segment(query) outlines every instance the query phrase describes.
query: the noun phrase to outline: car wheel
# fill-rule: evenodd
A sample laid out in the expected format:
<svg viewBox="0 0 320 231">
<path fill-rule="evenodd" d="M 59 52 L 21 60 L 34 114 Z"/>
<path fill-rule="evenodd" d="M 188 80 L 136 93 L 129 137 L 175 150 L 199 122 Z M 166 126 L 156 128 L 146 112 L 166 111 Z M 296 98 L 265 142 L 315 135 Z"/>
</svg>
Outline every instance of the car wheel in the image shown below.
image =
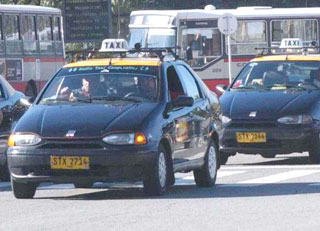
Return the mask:
<svg viewBox="0 0 320 231">
<path fill-rule="evenodd" d="M 219 159 L 220 166 L 221 165 L 225 165 L 227 163 L 229 156 L 227 153 L 220 152 Z"/>
<path fill-rule="evenodd" d="M 197 186 L 202 187 L 211 187 L 215 185 L 217 174 L 217 169 L 218 165 L 217 154 L 218 153 L 216 144 L 215 144 L 214 140 L 212 140 L 207 150 L 205 157 L 205 162 L 201 169 L 194 170 L 194 178 L 197 185 Z"/>
<path fill-rule="evenodd" d="M 17 199 L 30 199 L 34 197 L 36 190 L 37 185 L 34 183 L 23 183 L 17 182 L 13 179 L 11 177 L 11 185 L 14 195 Z"/>
<path fill-rule="evenodd" d="M 275 158 L 276 154 L 259 154 L 264 158 Z"/>
<path fill-rule="evenodd" d="M 313 145 L 311 149 L 310 151 L 309 149 L 309 158 L 312 164 L 320 164 L 320 142 L 318 138 L 313 144 Z"/>
<path fill-rule="evenodd" d="M 10 180 L 10 176 L 7 164 L 4 164 L 6 165 L 0 167 L 0 182 L 1 180 L 4 181 L 8 181 Z"/>
<path fill-rule="evenodd" d="M 75 182 L 73 183 L 75 188 L 92 188 L 94 183 L 95 182 L 86 181 L 84 182 Z"/>
<path fill-rule="evenodd" d="M 161 144 L 159 148 L 156 158 L 155 164 L 150 168 L 146 171 L 143 183 L 144 187 L 144 191 L 146 195 L 153 196 L 157 196 L 161 195 L 166 191 L 168 184 L 168 174 L 169 170 L 167 158 L 167 153 L 165 149 Z"/>
</svg>

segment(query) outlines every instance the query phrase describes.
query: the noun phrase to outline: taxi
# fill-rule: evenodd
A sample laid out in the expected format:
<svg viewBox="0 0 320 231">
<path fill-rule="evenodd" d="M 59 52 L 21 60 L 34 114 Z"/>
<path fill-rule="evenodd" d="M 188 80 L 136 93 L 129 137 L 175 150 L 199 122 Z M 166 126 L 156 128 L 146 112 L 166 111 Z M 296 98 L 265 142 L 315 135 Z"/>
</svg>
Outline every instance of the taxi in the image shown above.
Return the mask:
<svg viewBox="0 0 320 231">
<path fill-rule="evenodd" d="M 218 149 L 222 128 L 220 105 L 218 99 L 205 85 L 186 63 L 177 60 L 151 56 L 153 57 L 125 57 L 92 59 L 66 65 L 51 79 L 34 101 L 29 109 L 18 122 L 8 140 L 9 147 L 7 153 L 13 193 L 16 198 L 34 198 L 37 186 L 42 182 L 65 183 L 73 183 L 76 188 L 90 188 L 96 182 L 142 181 L 146 195 L 160 195 L 166 191 L 167 187 L 175 183 L 174 173 L 193 171 L 196 184 L 201 187 L 209 187 L 215 185 L 219 157 Z"/>
<path fill-rule="evenodd" d="M 320 163 L 320 143 L 319 139 L 320 123 L 320 56 L 308 54 L 288 54 L 286 55 L 275 55 L 258 57 L 252 60 L 245 66 L 220 98 L 223 116 L 224 132 L 220 145 L 221 155 L 221 162 L 226 163 L 229 156 L 234 155 L 238 152 L 248 154 L 260 154 L 264 157 L 271 158 L 278 154 L 287 154 L 295 152 L 309 152 L 310 161 L 313 163 Z M 219 85 L 218 90 L 223 91 L 222 87 Z"/>
</svg>

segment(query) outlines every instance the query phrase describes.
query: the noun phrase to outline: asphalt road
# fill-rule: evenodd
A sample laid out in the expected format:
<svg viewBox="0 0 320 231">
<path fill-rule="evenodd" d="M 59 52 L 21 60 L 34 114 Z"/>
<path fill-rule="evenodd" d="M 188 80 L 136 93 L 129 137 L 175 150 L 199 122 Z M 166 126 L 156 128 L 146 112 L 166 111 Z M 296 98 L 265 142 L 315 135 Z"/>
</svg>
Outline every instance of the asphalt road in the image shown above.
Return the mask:
<svg viewBox="0 0 320 231">
<path fill-rule="evenodd" d="M 183 174 L 176 174 L 176 185 L 170 188 L 165 196 L 159 197 L 145 197 L 142 190 L 141 184 L 119 184 L 115 185 L 96 183 L 93 189 L 74 189 L 72 184 L 62 184 L 58 185 L 46 184 L 39 186 L 35 198 L 31 200 L 20 200 L 14 199 L 8 182 L 0 182 L 0 230 L 117 230 L 229 230 L 300 230 L 320 230 L 320 165 L 310 165 L 306 154 L 293 154 L 269 159 L 265 159 L 259 156 L 238 155 L 229 159 L 228 163 L 219 170 L 216 188 L 196 188 L 191 173 Z"/>
</svg>

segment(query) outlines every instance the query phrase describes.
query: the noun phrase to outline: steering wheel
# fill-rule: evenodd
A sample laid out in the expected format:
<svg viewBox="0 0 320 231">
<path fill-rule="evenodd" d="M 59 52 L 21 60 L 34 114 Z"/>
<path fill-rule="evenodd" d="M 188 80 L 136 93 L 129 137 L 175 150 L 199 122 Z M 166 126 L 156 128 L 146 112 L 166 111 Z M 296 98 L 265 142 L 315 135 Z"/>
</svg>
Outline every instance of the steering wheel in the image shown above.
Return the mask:
<svg viewBox="0 0 320 231">
<path fill-rule="evenodd" d="M 130 92 L 126 94 L 123 98 L 127 98 L 133 96 L 139 96 L 137 92 Z"/>
</svg>

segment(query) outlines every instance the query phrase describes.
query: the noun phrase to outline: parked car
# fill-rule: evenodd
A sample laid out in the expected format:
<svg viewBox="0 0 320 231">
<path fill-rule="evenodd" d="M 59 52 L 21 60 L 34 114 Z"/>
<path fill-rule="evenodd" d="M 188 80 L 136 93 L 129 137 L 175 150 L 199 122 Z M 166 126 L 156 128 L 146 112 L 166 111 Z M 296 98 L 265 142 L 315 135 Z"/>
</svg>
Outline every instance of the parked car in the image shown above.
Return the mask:
<svg viewBox="0 0 320 231">
<path fill-rule="evenodd" d="M 218 148 L 222 125 L 220 118 L 221 111 L 218 99 L 203 83 L 185 62 L 174 60 L 165 61 L 161 58 L 128 58 L 94 59 L 66 65 L 52 78 L 17 124 L 8 141 L 10 147 L 7 152 L 13 192 L 16 198 L 33 198 L 40 182 L 73 183 L 76 188 L 89 188 L 97 181 L 143 181 L 144 190 L 147 195 L 160 195 L 175 182 L 174 173 L 193 171 L 196 184 L 201 187 L 209 187 L 215 184 L 218 166 Z"/>
<path fill-rule="evenodd" d="M 9 176 L 8 171 L 7 161 L 6 154 L 7 144 L 7 140 L 14 125 L 19 118 L 24 112 L 27 108 L 20 104 L 20 100 L 25 94 L 15 90 L 0 74 L 0 134 L 0 180 L 7 180 Z"/>
<path fill-rule="evenodd" d="M 224 133 L 221 142 L 221 162 L 226 163 L 229 156 L 234 155 L 238 152 L 248 154 L 260 154 L 266 158 L 271 158 L 278 154 L 287 154 L 295 152 L 309 152 L 310 161 L 313 163 L 320 163 L 320 142 L 319 138 L 320 118 L 320 78 L 320 55 L 292 55 L 284 55 L 264 56 L 253 59 L 244 67 L 228 88 L 221 86 L 216 88 L 221 91 L 226 89 L 224 93 L 220 98 L 223 115 L 222 119 L 224 126 Z"/>
</svg>

